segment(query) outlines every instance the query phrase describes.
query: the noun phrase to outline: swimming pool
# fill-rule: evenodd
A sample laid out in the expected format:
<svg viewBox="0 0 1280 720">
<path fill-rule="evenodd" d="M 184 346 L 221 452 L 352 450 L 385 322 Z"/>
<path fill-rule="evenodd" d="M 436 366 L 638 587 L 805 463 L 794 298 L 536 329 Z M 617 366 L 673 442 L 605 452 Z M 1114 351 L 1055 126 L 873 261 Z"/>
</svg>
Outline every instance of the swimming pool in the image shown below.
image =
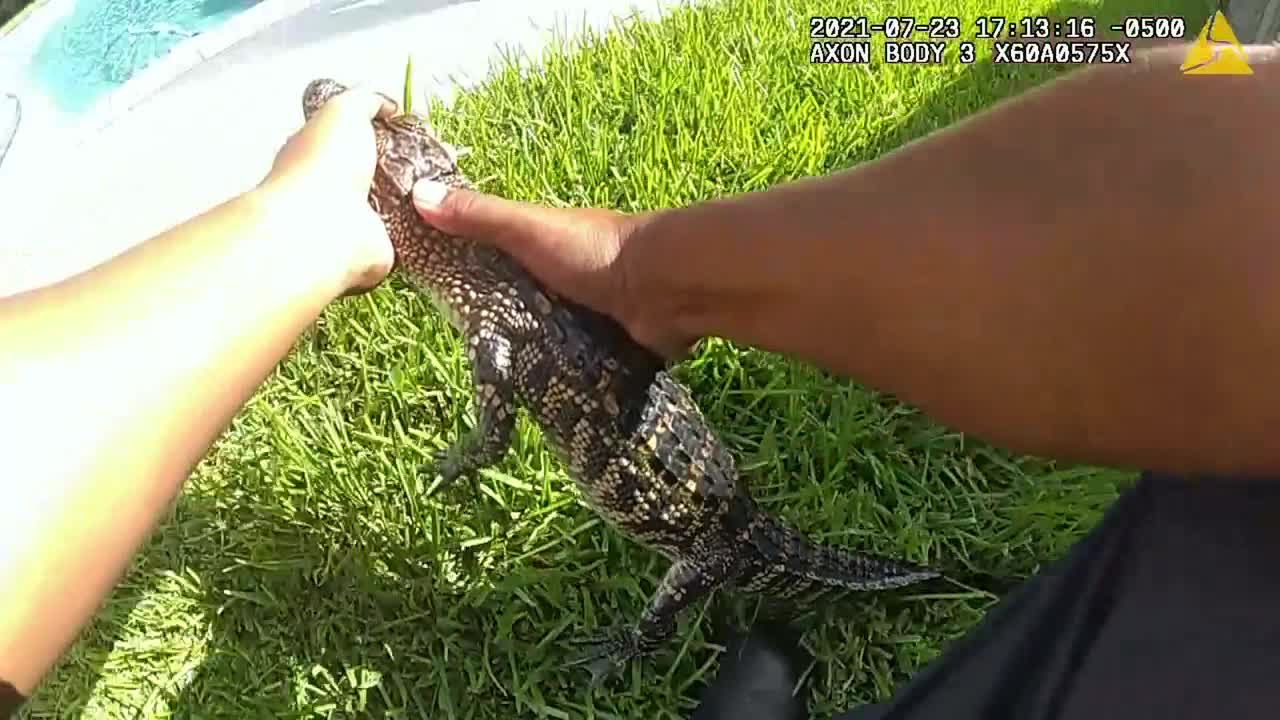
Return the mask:
<svg viewBox="0 0 1280 720">
<path fill-rule="evenodd" d="M 37 48 L 28 71 L 30 78 L 62 112 L 76 116 L 89 110 L 98 99 L 167 53 L 184 40 L 216 27 L 232 17 L 258 4 L 262 0 L 76 0 L 74 10 L 52 26 Z"/>
</svg>

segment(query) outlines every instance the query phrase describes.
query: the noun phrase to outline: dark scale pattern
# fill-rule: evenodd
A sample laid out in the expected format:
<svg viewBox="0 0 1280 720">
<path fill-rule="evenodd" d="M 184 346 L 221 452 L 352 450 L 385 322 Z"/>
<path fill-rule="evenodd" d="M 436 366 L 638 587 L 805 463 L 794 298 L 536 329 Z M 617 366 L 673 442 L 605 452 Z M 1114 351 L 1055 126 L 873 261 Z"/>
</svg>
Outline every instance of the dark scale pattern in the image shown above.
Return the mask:
<svg viewBox="0 0 1280 720">
<path fill-rule="evenodd" d="M 758 510 L 732 458 L 685 389 L 667 371 L 661 358 L 636 343 L 612 320 L 550 292 L 510 258 L 490 246 L 442 234 L 421 221 L 408 198 L 416 180 L 427 177 L 457 187 L 472 187 L 456 165 L 456 154 L 420 117 L 403 115 L 387 121 L 374 121 L 379 159 L 369 201 L 382 218 L 394 245 L 398 268 L 423 290 L 462 334 L 473 375 L 477 421 L 474 430 L 437 457 L 442 486 L 500 461 L 508 450 L 518 406 L 529 413 L 564 464 L 588 505 L 627 535 L 664 554 L 672 564 L 639 619 L 581 641 L 588 645 L 578 662 L 588 663 L 597 682 L 620 664 L 661 644 L 672 635 L 679 612 L 721 586 L 789 598 L 816 588 L 871 590 L 902 586 L 939 576 L 933 571 L 812 542 L 776 518 Z M 330 79 L 309 83 L 302 100 L 306 118 L 344 87 Z"/>
</svg>

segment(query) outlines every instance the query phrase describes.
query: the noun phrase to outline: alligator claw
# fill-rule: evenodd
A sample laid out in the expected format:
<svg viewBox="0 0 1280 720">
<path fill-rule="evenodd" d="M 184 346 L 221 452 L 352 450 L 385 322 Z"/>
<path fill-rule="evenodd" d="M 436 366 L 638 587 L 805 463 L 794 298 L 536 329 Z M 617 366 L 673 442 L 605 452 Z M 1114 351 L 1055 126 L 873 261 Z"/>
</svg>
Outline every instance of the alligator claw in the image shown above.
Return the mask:
<svg viewBox="0 0 1280 720">
<path fill-rule="evenodd" d="M 573 636 L 565 639 L 566 643 L 572 645 L 604 645 L 609 643 L 616 635 L 620 634 L 621 629 L 610 629 L 588 634 Z"/>
<path fill-rule="evenodd" d="M 458 460 L 459 454 L 452 447 L 432 452 L 432 470 L 430 474 L 440 478 L 439 484 L 434 488 L 427 491 L 426 496 L 430 497 L 447 489 L 459 479 L 465 475 L 469 475 L 464 463 Z M 428 487 L 432 484 L 428 481 Z"/>
<path fill-rule="evenodd" d="M 599 687 L 626 662 L 640 654 L 639 644 L 633 629 L 628 626 L 567 639 L 567 644 L 587 647 L 566 663 L 569 667 L 586 666 L 591 675 L 591 687 Z"/>
</svg>

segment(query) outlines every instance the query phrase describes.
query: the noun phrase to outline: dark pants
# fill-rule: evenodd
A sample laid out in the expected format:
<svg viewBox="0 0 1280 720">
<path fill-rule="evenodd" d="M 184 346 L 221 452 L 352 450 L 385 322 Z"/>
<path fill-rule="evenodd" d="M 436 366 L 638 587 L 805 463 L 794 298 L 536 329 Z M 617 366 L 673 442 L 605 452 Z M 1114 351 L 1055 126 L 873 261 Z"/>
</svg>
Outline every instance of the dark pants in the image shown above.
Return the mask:
<svg viewBox="0 0 1280 720">
<path fill-rule="evenodd" d="M 1092 720 L 1280 718 L 1280 481 L 1193 480 L 1147 474 L 1115 503 L 1098 526 L 1065 556 L 1005 598 L 979 625 L 881 705 L 857 708 L 838 715 L 832 720 Z M 705 693 L 694 720 L 741 718 L 780 720 L 806 716 L 776 697 L 791 669 L 773 647 L 749 637 L 736 662 L 728 663 Z"/>
</svg>

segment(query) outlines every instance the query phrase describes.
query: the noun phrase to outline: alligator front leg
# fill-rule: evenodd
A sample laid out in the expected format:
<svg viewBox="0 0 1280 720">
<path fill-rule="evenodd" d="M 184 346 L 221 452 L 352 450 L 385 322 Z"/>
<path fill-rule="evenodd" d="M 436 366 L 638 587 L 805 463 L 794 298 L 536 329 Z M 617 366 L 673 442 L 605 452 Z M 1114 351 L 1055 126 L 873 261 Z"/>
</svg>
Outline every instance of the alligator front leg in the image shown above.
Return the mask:
<svg viewBox="0 0 1280 720">
<path fill-rule="evenodd" d="M 638 622 L 618 627 L 569 642 L 588 646 L 570 665 L 587 665 L 591 673 L 593 686 L 598 686 L 610 675 L 628 661 L 651 651 L 674 635 L 678 615 L 692 603 L 706 596 L 728 578 L 728 560 L 682 560 L 673 564 L 668 570 Z"/>
<path fill-rule="evenodd" d="M 461 476 L 473 477 L 477 471 L 497 464 L 509 450 L 517 413 L 515 393 L 510 371 L 510 342 L 497 333 L 482 330 L 468 334 L 466 349 L 472 369 L 476 423 L 472 430 L 456 440 L 447 448 L 434 454 L 436 473 L 442 479 L 435 492 L 443 491 Z"/>
</svg>

